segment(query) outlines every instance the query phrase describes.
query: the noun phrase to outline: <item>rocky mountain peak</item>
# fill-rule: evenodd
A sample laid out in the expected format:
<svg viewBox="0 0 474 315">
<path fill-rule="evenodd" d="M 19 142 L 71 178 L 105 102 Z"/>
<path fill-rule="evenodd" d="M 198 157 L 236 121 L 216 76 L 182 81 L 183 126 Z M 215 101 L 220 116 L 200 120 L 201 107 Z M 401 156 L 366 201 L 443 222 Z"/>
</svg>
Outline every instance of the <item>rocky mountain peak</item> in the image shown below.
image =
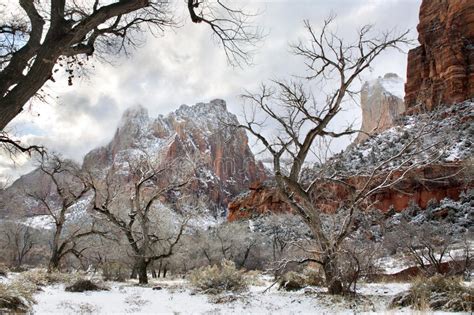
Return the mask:
<svg viewBox="0 0 474 315">
<path fill-rule="evenodd" d="M 141 105 L 136 105 L 125 110 L 122 116 L 118 126 L 119 130 L 137 126 L 143 126 L 149 123 L 150 118 L 149 117 L 148 110 Z"/>
<path fill-rule="evenodd" d="M 362 88 L 362 91 L 365 91 L 370 94 L 378 93 L 378 90 L 382 90 L 382 92 L 386 94 L 390 94 L 398 98 L 403 99 L 404 95 L 404 80 L 395 73 L 386 73 L 383 77 L 379 76 L 377 79 L 365 82 Z"/>
<path fill-rule="evenodd" d="M 378 77 L 377 79 L 365 82 L 362 88 L 361 93 L 362 124 L 361 129 L 364 133 L 359 133 L 355 143 L 358 143 L 368 138 L 366 133 L 371 134 L 380 132 L 394 125 L 395 121 L 404 110 L 403 95 L 404 97 L 404 80 L 394 73 L 387 73 L 382 77 Z"/>
<path fill-rule="evenodd" d="M 108 169 L 110 166 L 119 167 L 125 160 L 145 154 L 153 158 L 169 163 L 183 156 L 191 156 L 199 161 L 200 167 L 196 175 L 201 183 L 193 188 L 195 193 L 208 195 L 213 208 L 225 209 L 229 201 L 253 182 L 265 179 L 265 173 L 262 164 L 256 161 L 248 145 L 248 140 L 245 131 L 232 127 L 238 123 L 237 117 L 228 111 L 224 100 L 217 99 L 207 103 L 198 103 L 192 106 L 182 105 L 175 111 L 167 115 L 160 115 L 155 118 L 150 118 L 146 110 L 140 106 L 132 108 L 124 112 L 121 122 L 114 137 L 110 143 L 104 147 L 96 149 L 87 154 L 84 160 L 84 168 Z"/>
</svg>

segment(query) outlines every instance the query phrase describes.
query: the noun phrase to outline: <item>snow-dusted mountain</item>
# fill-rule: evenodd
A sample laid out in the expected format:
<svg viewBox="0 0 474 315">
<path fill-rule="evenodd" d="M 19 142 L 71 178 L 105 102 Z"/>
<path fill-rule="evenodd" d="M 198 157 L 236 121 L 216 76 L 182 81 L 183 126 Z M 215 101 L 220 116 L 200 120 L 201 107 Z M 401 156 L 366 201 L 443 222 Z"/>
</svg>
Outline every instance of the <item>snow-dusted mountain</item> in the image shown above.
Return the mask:
<svg viewBox="0 0 474 315">
<path fill-rule="evenodd" d="M 187 192 L 194 196 L 206 200 L 205 206 L 215 216 L 223 215 L 230 200 L 248 187 L 250 183 L 266 178 L 262 164 L 256 161 L 248 145 L 248 140 L 245 132 L 232 126 L 238 124 L 237 116 L 227 111 L 225 100 L 214 100 L 209 103 L 199 103 L 192 106 L 183 105 L 177 110 L 165 116 L 161 115 L 155 118 L 149 117 L 147 110 L 138 106 L 125 111 L 113 139 L 106 146 L 97 148 L 89 152 L 84 159 L 83 168 L 104 173 L 112 166 L 127 179 L 129 162 L 145 156 L 162 165 L 175 165 L 176 159 L 188 159 L 195 166 L 193 183 Z M 42 211 L 25 198 L 24 192 L 33 189 L 50 189 L 50 183 L 40 175 L 39 169 L 18 179 L 1 197 L 17 199 L 13 208 L 7 202 L 0 210 L 0 215 L 7 216 L 13 212 L 31 214 Z"/>
<path fill-rule="evenodd" d="M 248 145 L 248 140 L 244 131 L 233 127 L 238 124 L 237 116 L 227 111 L 226 104 L 224 100 L 214 100 L 209 103 L 199 103 L 193 106 L 182 105 L 179 109 L 165 116 L 161 115 L 155 118 L 151 118 L 143 107 L 135 107 L 128 110 L 124 113 L 113 139 L 109 144 L 91 151 L 84 159 L 83 167 L 90 169 L 106 169 L 113 166 L 127 172 L 127 161 L 145 155 L 162 164 L 168 164 L 173 163 L 179 159 L 189 159 L 195 164 L 196 170 L 195 175 L 198 180 L 190 192 L 199 195 L 205 195 L 209 200 L 209 208 L 217 213 L 225 210 L 228 202 L 236 195 L 248 187 L 250 183 L 265 178 L 263 166 L 256 161 Z"/>
</svg>

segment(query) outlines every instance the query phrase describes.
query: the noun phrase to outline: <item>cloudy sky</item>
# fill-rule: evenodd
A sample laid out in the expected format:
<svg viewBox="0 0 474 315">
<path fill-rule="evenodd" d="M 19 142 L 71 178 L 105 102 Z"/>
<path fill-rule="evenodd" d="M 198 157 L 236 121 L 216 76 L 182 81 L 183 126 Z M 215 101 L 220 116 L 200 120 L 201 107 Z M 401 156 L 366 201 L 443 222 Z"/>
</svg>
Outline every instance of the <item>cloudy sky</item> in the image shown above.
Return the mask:
<svg viewBox="0 0 474 315">
<path fill-rule="evenodd" d="M 189 105 L 218 98 L 226 99 L 229 110 L 237 114 L 242 113 L 242 104 L 238 96 L 245 90 L 255 90 L 261 82 L 274 78 L 283 78 L 296 74 L 301 74 L 304 68 L 300 59 L 289 54 L 288 44 L 304 37 L 303 20 L 307 19 L 315 26 L 320 26 L 324 18 L 332 13 L 336 14 L 337 31 L 341 36 L 350 38 L 360 26 L 368 23 L 375 24 L 377 29 L 403 31 L 409 29 L 411 38 L 417 39 L 416 27 L 421 0 L 276 0 L 268 1 L 250 0 L 245 2 L 235 1 L 240 5 L 247 5 L 262 12 L 254 21 L 268 33 L 254 57 L 254 65 L 241 68 L 234 68 L 228 65 L 224 53 L 212 38 L 210 30 L 204 25 L 196 25 L 187 20 L 182 27 L 168 31 L 161 37 L 149 37 L 144 45 L 134 52 L 129 58 L 115 57 L 111 64 L 94 62 L 88 77 L 75 81 L 73 86 L 68 86 L 65 79 L 49 85 L 46 89 L 49 95 L 47 103 L 32 102 L 9 126 L 11 132 L 30 142 L 37 142 L 78 161 L 91 149 L 108 142 L 112 137 L 122 112 L 128 107 L 139 104 L 147 108 L 152 116 L 169 113 L 183 104 Z M 379 58 L 371 71 L 365 73 L 364 79 L 372 79 L 389 72 L 395 72 L 405 79 L 406 69 L 406 55 L 397 51 L 390 51 Z M 6 161 L 0 161 L 0 172 L 4 175 L 12 173 L 14 177 L 25 170 L 21 168 L 11 169 Z M 341 120 L 361 117 L 359 110 L 354 106 Z M 186 17 L 184 1 L 180 0 L 176 12 L 177 16 Z"/>
</svg>

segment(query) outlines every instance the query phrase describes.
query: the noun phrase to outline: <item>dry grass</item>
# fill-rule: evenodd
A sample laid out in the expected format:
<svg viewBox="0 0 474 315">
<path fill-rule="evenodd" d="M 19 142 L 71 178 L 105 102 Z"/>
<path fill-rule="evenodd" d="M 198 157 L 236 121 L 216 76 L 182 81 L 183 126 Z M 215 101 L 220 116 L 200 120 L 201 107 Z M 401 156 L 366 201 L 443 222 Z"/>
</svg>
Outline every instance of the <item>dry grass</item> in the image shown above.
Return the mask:
<svg viewBox="0 0 474 315">
<path fill-rule="evenodd" d="M 30 283 L 17 280 L 15 280 L 9 283 L 0 283 L 0 314 L 7 313 L 27 313 L 34 302 L 33 295 L 37 290 L 36 285 Z"/>
<path fill-rule="evenodd" d="M 252 271 L 248 271 L 244 274 L 246 279 L 246 283 L 251 286 L 261 286 L 265 285 L 265 283 L 261 278 L 261 272 L 260 272 L 256 270 L 250 270 Z"/>
<path fill-rule="evenodd" d="M 38 286 L 43 286 L 60 283 L 69 284 L 73 283 L 79 280 L 83 279 L 83 275 L 79 273 L 62 273 L 56 271 L 51 273 L 47 273 L 46 269 L 41 269 L 32 269 L 23 273 L 19 277 L 19 281 L 27 282 L 32 283 Z"/>
<path fill-rule="evenodd" d="M 430 278 L 425 278 L 421 277 L 414 279 L 412 284 L 409 290 L 398 295 L 391 302 L 391 307 L 400 307 L 411 306 L 417 310 L 439 310 L 459 312 L 461 311 L 468 312 L 473 311 L 474 294 L 474 290 L 464 285 L 460 278 L 447 277 L 440 275 L 436 275 Z"/>
</svg>

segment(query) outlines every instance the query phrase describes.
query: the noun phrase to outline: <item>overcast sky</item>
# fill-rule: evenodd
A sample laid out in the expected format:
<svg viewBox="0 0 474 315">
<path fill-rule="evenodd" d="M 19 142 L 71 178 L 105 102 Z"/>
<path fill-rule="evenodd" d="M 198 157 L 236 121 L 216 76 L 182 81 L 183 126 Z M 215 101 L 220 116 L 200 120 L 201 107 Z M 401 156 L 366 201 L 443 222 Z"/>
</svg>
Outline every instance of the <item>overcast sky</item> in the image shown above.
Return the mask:
<svg viewBox="0 0 474 315">
<path fill-rule="evenodd" d="M 315 26 L 320 26 L 324 18 L 332 13 L 336 14 L 337 31 L 344 37 L 351 37 L 362 24 L 373 23 L 380 30 L 411 30 L 410 37 L 417 39 L 416 27 L 421 0 L 288 0 L 258 1 L 250 1 L 251 6 L 262 10 L 262 14 L 255 20 L 268 34 L 259 47 L 252 67 L 233 68 L 228 65 L 223 51 L 215 44 L 207 27 L 186 22 L 183 27 L 166 32 L 163 37 L 150 37 L 142 47 L 135 51 L 130 58 L 115 58 L 113 64 L 94 63 L 88 79 L 77 80 L 70 88 L 64 79 L 47 86 L 48 103 L 31 103 L 26 110 L 9 125 L 9 129 L 15 134 L 31 142 L 37 142 L 78 161 L 90 150 L 109 141 L 113 135 L 122 112 L 128 107 L 140 104 L 148 109 L 151 116 L 168 113 L 183 104 L 191 105 L 200 102 L 206 102 L 215 98 L 221 98 L 227 101 L 229 110 L 237 114 L 242 113 L 239 95 L 245 90 L 255 90 L 262 81 L 274 78 L 284 78 L 303 71 L 301 60 L 290 55 L 288 44 L 304 37 L 303 20 L 307 19 Z M 405 79 L 406 69 L 406 55 L 396 51 L 390 51 L 379 58 L 370 72 L 365 73 L 365 79 L 372 79 L 389 72 L 395 72 Z M 17 175 L 20 170 L 9 170 L 5 162 L 0 160 L 0 173 Z M 355 108 L 344 117 L 352 119 L 360 117 L 360 111 Z M 186 16 L 184 1 L 181 0 L 177 15 Z"/>
</svg>

